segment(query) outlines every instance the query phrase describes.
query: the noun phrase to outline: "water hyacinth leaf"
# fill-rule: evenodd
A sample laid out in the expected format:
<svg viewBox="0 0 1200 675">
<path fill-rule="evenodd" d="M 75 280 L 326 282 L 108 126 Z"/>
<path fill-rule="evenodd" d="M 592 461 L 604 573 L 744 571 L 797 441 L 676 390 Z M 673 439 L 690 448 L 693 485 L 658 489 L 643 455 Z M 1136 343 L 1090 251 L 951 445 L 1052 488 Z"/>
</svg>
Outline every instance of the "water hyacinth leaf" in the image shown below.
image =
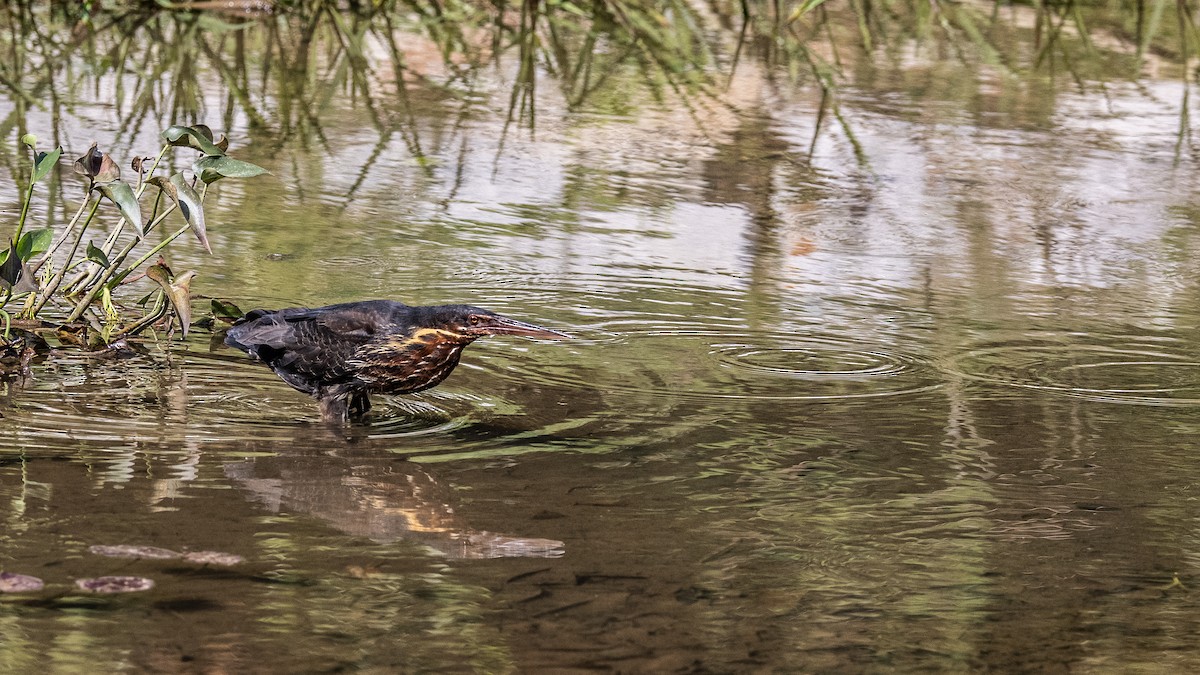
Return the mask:
<svg viewBox="0 0 1200 675">
<path fill-rule="evenodd" d="M 89 241 L 86 251 L 86 257 L 88 260 L 97 264 L 104 268 L 108 268 L 111 264 L 105 252 L 101 249 L 95 246 L 93 242 Z"/>
<path fill-rule="evenodd" d="M 81 589 L 89 592 L 101 594 L 109 594 L 146 591 L 154 587 L 154 582 L 147 578 L 132 576 L 104 576 L 93 578 L 78 579 L 74 582 Z"/>
<path fill-rule="evenodd" d="M 94 188 L 115 204 L 117 205 L 123 216 L 136 230 L 140 234 L 144 234 L 141 210 L 134 191 L 127 183 L 118 180 L 104 183 L 97 182 Z"/>
<path fill-rule="evenodd" d="M 8 593 L 31 592 L 38 591 L 44 588 L 44 582 L 40 579 L 32 576 L 7 572 L 0 573 L 0 593 Z"/>
<path fill-rule="evenodd" d="M 93 143 L 85 154 L 74 161 L 73 169 L 76 173 L 87 177 L 98 183 L 105 183 L 120 179 L 120 169 L 109 154 L 100 152 L 97 148 L 97 144 Z"/>
<path fill-rule="evenodd" d="M 37 182 L 43 179 L 56 165 L 64 150 L 60 147 L 48 153 L 37 153 L 32 178 L 33 182 Z"/>
<path fill-rule="evenodd" d="M 37 135 L 30 133 L 26 133 L 20 138 L 21 142 L 31 148 L 35 148 L 37 141 Z"/>
<path fill-rule="evenodd" d="M 188 562 L 205 565 L 233 566 L 245 562 L 244 557 L 238 555 L 215 551 L 195 551 L 183 553 L 183 559 Z"/>
<path fill-rule="evenodd" d="M 254 164 L 223 155 L 207 155 L 197 160 L 193 165 L 193 171 L 203 182 L 207 184 L 226 177 L 247 178 L 269 173 L 266 169 Z"/>
<path fill-rule="evenodd" d="M 167 549 L 151 546 L 129 545 L 93 545 L 88 548 L 89 553 L 106 557 L 150 559 L 172 559 L 181 557 L 181 553 Z"/>
<path fill-rule="evenodd" d="M 50 228 L 39 228 L 41 229 L 32 230 L 23 234 L 15 247 L 19 259 L 23 261 L 28 261 L 34 256 L 47 251 L 53 242 L 53 230 Z"/>
<path fill-rule="evenodd" d="M 198 150 L 206 155 L 221 155 L 225 152 L 218 144 L 214 143 L 211 130 L 202 124 L 195 127 L 189 127 L 178 125 L 174 125 L 163 131 L 162 136 L 170 145 L 180 147 L 188 147 Z"/>
</svg>

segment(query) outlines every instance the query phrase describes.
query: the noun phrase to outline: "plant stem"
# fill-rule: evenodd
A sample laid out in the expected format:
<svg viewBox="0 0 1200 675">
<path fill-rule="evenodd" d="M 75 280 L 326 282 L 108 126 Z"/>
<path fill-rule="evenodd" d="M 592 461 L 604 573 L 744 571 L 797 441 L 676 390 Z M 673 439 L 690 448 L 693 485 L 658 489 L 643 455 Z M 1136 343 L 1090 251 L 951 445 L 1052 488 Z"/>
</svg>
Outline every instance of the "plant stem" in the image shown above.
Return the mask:
<svg viewBox="0 0 1200 675">
<path fill-rule="evenodd" d="M 67 285 L 68 293 L 78 292 L 79 289 L 95 287 L 97 278 L 106 270 L 94 262 L 89 264 L 87 269 L 74 276 Z M 110 254 L 128 221 L 122 217 L 100 248 L 106 255 Z M 151 175 L 156 171 L 162 159 L 171 146 L 166 143 L 145 174 Z M 141 179 L 144 174 L 139 174 L 138 185 L 135 190 L 135 198 L 139 200 L 149 184 Z M 146 225 L 143 231 L 135 234 L 134 245 L 149 232 L 153 225 Z M 154 210 L 156 214 L 162 195 L 161 190 L 156 198 Z"/>
<path fill-rule="evenodd" d="M 99 279 L 89 288 L 87 292 L 76 304 L 65 322 L 69 323 L 76 321 L 91 304 L 100 290 L 118 270 L 123 262 L 141 240 L 140 238 L 136 238 L 126 246 L 103 272 Z M 135 269 L 143 263 L 149 256 L 158 251 L 181 233 L 177 233 L 153 249 L 140 260 L 128 269 Z M 147 232 L 163 221 L 177 206 L 172 204 L 162 214 L 147 226 Z"/>
<path fill-rule="evenodd" d="M 32 269 L 32 273 L 36 274 L 41 268 L 53 255 L 69 237 L 71 232 L 86 208 L 90 201 L 90 193 L 81 204 L 76 213 L 69 222 L 63 234 L 46 252 L 41 259 Z"/>
<path fill-rule="evenodd" d="M 27 311 L 27 318 L 33 319 L 58 289 L 69 266 L 65 264 L 54 276 L 43 291 L 41 297 L 37 300 L 32 309 Z M 98 198 L 93 204 L 87 218 L 83 223 L 75 239 L 70 252 L 67 257 L 68 263 L 76 254 L 82 239 L 98 208 L 100 202 Z"/>
<path fill-rule="evenodd" d="M 25 224 L 32 200 L 34 191 L 35 184 L 34 177 L 36 169 L 36 152 L 35 155 L 35 164 L 30 173 L 30 182 L 22 208 L 15 234 L 13 236 L 12 240 L 14 244 L 20 239 Z"/>
<path fill-rule="evenodd" d="M 157 293 L 154 307 L 150 313 L 130 326 L 112 333 L 112 337 L 135 335 L 156 322 L 166 315 L 169 304 L 166 302 L 165 293 L 160 289 Z"/>
<path fill-rule="evenodd" d="M 129 266 L 129 269 L 136 269 L 180 236 L 188 232 L 191 228 L 191 223 L 186 223 L 183 227 L 173 233 L 141 257 L 133 264 Z"/>
</svg>

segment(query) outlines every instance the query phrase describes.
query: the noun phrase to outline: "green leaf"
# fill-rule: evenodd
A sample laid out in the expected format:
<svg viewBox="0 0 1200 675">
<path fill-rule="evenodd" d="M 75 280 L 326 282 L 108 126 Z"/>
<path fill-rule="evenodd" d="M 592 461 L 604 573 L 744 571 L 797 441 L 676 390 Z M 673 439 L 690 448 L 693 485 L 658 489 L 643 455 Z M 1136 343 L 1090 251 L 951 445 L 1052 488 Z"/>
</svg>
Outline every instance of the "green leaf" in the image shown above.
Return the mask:
<svg viewBox="0 0 1200 675">
<path fill-rule="evenodd" d="M 244 314 L 240 308 L 236 304 L 213 298 L 211 301 L 211 307 L 213 315 L 218 318 L 232 320 L 240 319 Z"/>
<path fill-rule="evenodd" d="M 207 237 L 202 203 L 198 194 L 186 181 L 182 173 L 178 173 L 171 176 L 169 180 L 158 177 L 150 178 L 150 183 L 158 187 L 177 203 L 186 221 L 191 225 L 192 229 L 198 240 L 211 255 L 211 249 Z"/>
<path fill-rule="evenodd" d="M 36 145 L 37 140 L 37 136 L 31 133 L 26 133 L 20 138 L 21 142 L 33 149 Z"/>
<path fill-rule="evenodd" d="M 104 268 L 108 268 L 111 264 L 105 252 L 101 249 L 95 246 L 93 242 L 89 241 L 86 251 L 86 258 Z"/>
<path fill-rule="evenodd" d="M 38 153 L 35 161 L 32 179 L 35 182 L 39 181 L 45 177 L 56 165 L 64 149 L 60 147 L 48 153 Z"/>
<path fill-rule="evenodd" d="M 142 218 L 140 207 L 132 188 L 124 182 L 118 180 L 110 182 L 95 184 L 93 189 L 98 191 L 119 207 L 123 216 L 130 224 L 134 226 L 139 234 L 144 234 Z"/>
<path fill-rule="evenodd" d="M 223 155 L 207 155 L 197 160 L 193 165 L 193 171 L 203 182 L 207 184 L 226 177 L 247 178 L 269 173 L 266 169 L 254 164 Z"/>
<path fill-rule="evenodd" d="M 206 155 L 223 155 L 224 152 L 219 145 L 214 143 L 211 130 L 200 125 L 196 127 L 189 127 L 177 125 L 168 128 L 162 132 L 162 136 L 170 145 L 180 147 L 189 147 L 200 151 Z M 207 137 L 203 132 L 207 131 Z"/>
<path fill-rule="evenodd" d="M 50 228 L 42 228 L 24 233 L 19 240 L 15 248 L 19 259 L 23 261 L 28 261 L 34 256 L 47 251 L 53 242 L 53 230 Z"/>
</svg>

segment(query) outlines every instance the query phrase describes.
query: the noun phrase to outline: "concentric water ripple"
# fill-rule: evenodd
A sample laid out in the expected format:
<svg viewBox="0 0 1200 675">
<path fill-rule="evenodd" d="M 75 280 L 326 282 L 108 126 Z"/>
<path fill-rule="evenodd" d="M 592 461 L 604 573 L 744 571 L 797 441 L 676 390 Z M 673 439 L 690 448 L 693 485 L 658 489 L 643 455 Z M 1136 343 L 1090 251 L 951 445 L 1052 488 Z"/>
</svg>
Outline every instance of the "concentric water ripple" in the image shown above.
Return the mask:
<svg viewBox="0 0 1200 675">
<path fill-rule="evenodd" d="M 1116 345 L 1094 344 L 1005 344 L 971 350 L 948 361 L 947 368 L 952 373 L 977 381 L 1040 390 L 1097 401 L 1160 406 L 1200 406 L 1200 363 L 1194 355 L 1177 353 L 1171 350 L 1172 345 L 1130 342 Z"/>
<path fill-rule="evenodd" d="M 933 365 L 919 357 L 877 346 L 862 345 L 851 340 L 743 330 L 661 328 L 648 331 L 615 331 L 610 323 L 604 329 L 582 333 L 584 345 L 568 345 L 572 358 L 556 357 L 549 348 L 536 359 L 483 359 L 483 367 L 501 379 L 529 380 L 576 389 L 594 389 L 650 397 L 765 400 L 837 400 L 899 395 L 928 391 L 941 386 L 940 375 Z"/>
</svg>

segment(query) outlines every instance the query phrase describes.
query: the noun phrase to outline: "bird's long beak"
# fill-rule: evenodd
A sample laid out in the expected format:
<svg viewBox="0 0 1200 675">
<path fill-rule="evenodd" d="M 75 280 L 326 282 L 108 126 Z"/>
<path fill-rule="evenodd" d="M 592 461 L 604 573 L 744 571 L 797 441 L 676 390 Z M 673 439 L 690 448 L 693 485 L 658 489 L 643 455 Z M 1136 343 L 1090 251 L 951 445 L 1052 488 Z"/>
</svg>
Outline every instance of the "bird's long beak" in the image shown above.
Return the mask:
<svg viewBox="0 0 1200 675">
<path fill-rule="evenodd" d="M 571 339 L 570 335 L 557 331 L 501 316 L 493 316 L 486 326 L 487 333 L 495 335 L 515 335 L 535 338 L 556 340 Z"/>
</svg>

